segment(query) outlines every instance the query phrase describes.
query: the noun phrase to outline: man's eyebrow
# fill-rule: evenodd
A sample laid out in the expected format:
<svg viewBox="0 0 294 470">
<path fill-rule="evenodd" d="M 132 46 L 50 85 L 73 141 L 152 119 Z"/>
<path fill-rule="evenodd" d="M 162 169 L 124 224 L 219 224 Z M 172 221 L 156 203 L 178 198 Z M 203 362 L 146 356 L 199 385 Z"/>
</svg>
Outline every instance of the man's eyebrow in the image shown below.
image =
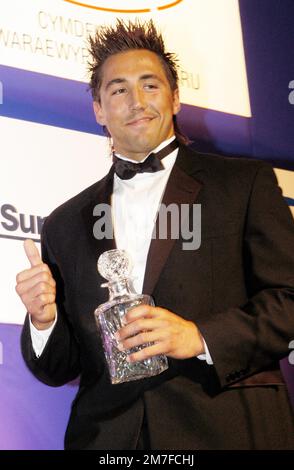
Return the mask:
<svg viewBox="0 0 294 470">
<path fill-rule="evenodd" d="M 154 79 L 159 81 L 162 82 L 164 81 L 158 76 L 159 75 L 148 73 L 150 74 L 145 74 L 139 77 L 141 78 L 138 79 L 143 80 Z"/>
<path fill-rule="evenodd" d="M 113 85 L 118 84 L 126 83 L 127 81 L 127 79 L 126 78 L 118 77 L 107 82 L 105 89 L 106 90 Z M 159 76 L 155 74 L 147 73 L 148 74 L 144 74 L 139 77 L 139 80 L 143 81 L 144 80 L 153 79 L 163 82 L 163 81 Z"/>
<path fill-rule="evenodd" d="M 106 85 L 105 89 L 107 90 L 109 87 L 115 84 L 119 84 L 127 82 L 126 81 L 126 79 L 122 78 L 117 78 L 110 80 Z"/>
</svg>

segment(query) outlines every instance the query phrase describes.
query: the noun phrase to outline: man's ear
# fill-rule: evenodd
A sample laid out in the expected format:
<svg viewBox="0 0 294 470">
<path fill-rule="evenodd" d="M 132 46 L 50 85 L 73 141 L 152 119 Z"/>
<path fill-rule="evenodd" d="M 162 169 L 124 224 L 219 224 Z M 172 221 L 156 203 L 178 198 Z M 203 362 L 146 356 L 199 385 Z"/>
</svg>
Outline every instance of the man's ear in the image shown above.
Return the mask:
<svg viewBox="0 0 294 470">
<path fill-rule="evenodd" d="M 103 125 L 107 124 L 106 123 L 104 115 L 101 105 L 98 101 L 94 101 L 93 103 L 93 107 L 97 123 L 103 126 Z"/>
<path fill-rule="evenodd" d="M 173 91 L 173 114 L 176 115 L 180 110 L 181 106 L 179 96 L 179 90 L 178 88 Z"/>
</svg>

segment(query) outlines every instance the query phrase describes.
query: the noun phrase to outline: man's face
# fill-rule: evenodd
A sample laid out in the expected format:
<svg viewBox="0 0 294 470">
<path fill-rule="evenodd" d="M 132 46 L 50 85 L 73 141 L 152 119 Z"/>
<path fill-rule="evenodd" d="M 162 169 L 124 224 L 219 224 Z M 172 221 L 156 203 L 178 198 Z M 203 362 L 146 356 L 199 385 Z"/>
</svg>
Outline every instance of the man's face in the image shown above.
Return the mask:
<svg viewBox="0 0 294 470">
<path fill-rule="evenodd" d="M 102 81 L 100 91 L 100 102 L 94 101 L 94 110 L 97 122 L 101 125 L 106 126 L 113 140 L 114 148 L 116 152 L 138 161 L 145 157 L 150 151 L 174 134 L 173 117 L 180 109 L 178 90 L 172 91 L 162 64 L 156 54 L 147 50 L 132 50 L 116 54 L 108 58 L 102 68 Z"/>
</svg>

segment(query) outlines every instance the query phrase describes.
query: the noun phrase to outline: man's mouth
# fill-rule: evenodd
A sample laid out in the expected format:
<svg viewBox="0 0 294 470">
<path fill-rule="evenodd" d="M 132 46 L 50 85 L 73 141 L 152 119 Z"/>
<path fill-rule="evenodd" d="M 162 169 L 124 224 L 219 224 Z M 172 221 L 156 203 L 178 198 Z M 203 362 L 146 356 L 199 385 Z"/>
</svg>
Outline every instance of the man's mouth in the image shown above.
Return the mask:
<svg viewBox="0 0 294 470">
<path fill-rule="evenodd" d="M 135 119 L 127 123 L 128 126 L 138 126 L 142 125 L 147 124 L 154 119 L 154 117 L 150 117 L 146 116 L 148 117 L 143 117 Z"/>
</svg>

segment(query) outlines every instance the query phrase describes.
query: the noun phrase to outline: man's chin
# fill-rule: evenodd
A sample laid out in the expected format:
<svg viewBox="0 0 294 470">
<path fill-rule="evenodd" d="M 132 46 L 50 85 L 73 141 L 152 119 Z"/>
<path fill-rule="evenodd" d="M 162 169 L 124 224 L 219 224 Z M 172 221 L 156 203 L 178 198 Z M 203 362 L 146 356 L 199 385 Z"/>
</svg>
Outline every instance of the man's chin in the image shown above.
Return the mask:
<svg viewBox="0 0 294 470">
<path fill-rule="evenodd" d="M 138 142 L 138 140 L 131 143 L 129 147 L 129 151 L 133 153 L 143 154 L 147 155 L 149 153 L 161 143 L 153 140 L 155 139 L 145 139 L 142 141 Z"/>
</svg>

